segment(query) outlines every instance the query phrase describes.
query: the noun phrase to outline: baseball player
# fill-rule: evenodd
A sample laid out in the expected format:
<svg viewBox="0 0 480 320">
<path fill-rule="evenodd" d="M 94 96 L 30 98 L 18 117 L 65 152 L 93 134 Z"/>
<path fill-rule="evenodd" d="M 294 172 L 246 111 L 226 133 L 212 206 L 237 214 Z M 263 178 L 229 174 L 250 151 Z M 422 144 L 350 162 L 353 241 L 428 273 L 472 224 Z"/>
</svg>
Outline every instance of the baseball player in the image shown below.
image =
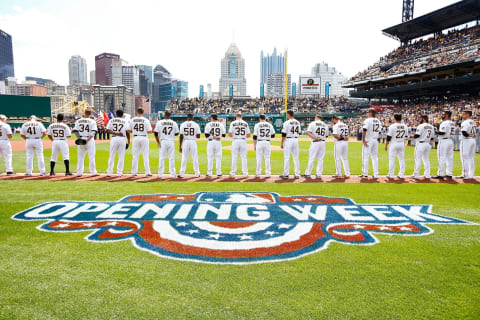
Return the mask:
<svg viewBox="0 0 480 320">
<path fill-rule="evenodd" d="M 125 153 L 129 146 L 130 142 L 130 135 L 127 131 L 128 127 L 128 121 L 124 118 L 124 114 L 123 110 L 116 110 L 116 117 L 110 120 L 106 126 L 106 130 L 112 137 L 110 142 L 109 161 L 108 159 L 107 176 L 112 175 L 114 167 L 116 154 L 118 154 L 117 171 L 117 176 L 120 177 L 123 173 L 124 165 Z"/>
<path fill-rule="evenodd" d="M 367 116 L 368 117 L 364 122 L 363 126 L 362 139 L 363 143 L 362 150 L 362 174 L 359 178 L 368 178 L 369 164 L 369 158 L 373 159 L 372 160 L 373 172 L 373 178 L 378 178 L 378 140 L 380 136 L 382 129 L 382 125 L 379 119 L 375 119 L 376 111 L 373 109 L 369 109 Z"/>
<path fill-rule="evenodd" d="M 348 126 L 341 121 L 339 117 L 335 116 L 332 119 L 333 125 L 333 136 L 335 141 L 334 144 L 334 151 L 336 174 L 333 178 L 338 178 L 343 177 L 342 172 L 342 163 L 345 174 L 345 178 L 350 178 L 350 171 L 348 159 L 348 136 L 349 130 Z"/>
<path fill-rule="evenodd" d="M 140 153 L 142 154 L 144 164 L 145 174 L 148 177 L 152 176 L 149 163 L 149 143 L 148 134 L 152 132 L 152 127 L 149 120 L 143 117 L 144 112 L 144 108 L 138 108 L 136 112 L 137 116 L 131 119 L 128 125 L 127 131 L 131 134 L 133 134 L 132 147 L 132 169 L 131 173 L 134 178 L 137 174 L 138 168 L 138 164 Z"/>
<path fill-rule="evenodd" d="M 421 115 L 421 124 L 417 126 L 416 131 L 414 135 L 415 140 L 415 165 L 414 172 L 412 178 L 417 179 L 419 178 L 419 173 L 421 168 L 421 164 L 423 161 L 424 169 L 424 176 L 426 179 L 430 179 L 430 165 L 429 156 L 431 148 L 431 142 L 434 138 L 434 127 L 428 123 L 428 115 Z"/>
<path fill-rule="evenodd" d="M 13 136 L 11 128 L 6 122 L 7 118 L 3 113 L 0 117 L 0 157 L 2 154 L 5 160 L 6 172 L 7 175 L 14 175 L 15 173 L 12 167 L 12 150 L 10 140 Z"/>
<path fill-rule="evenodd" d="M 95 146 L 94 137 L 97 131 L 97 125 L 95 121 L 91 119 L 92 111 L 88 109 L 86 109 L 82 118 L 78 119 L 75 123 L 74 129 L 72 131 L 78 138 L 85 141 L 85 144 L 79 144 L 77 148 L 77 176 L 82 176 L 84 169 L 84 159 L 86 154 L 88 153 L 89 163 L 89 167 L 90 175 L 93 176 L 97 175 L 95 160 Z"/>
<path fill-rule="evenodd" d="M 157 121 L 154 131 L 155 138 L 157 142 L 159 149 L 159 157 L 158 178 L 161 179 L 163 178 L 164 170 L 164 165 L 166 156 L 168 156 L 169 166 L 169 171 L 171 178 L 176 178 L 175 159 L 175 138 L 179 133 L 179 129 L 177 123 L 171 119 L 171 114 L 168 110 L 164 114 L 164 119 Z"/>
<path fill-rule="evenodd" d="M 271 176 L 271 161 L 270 163 L 271 149 L 270 140 L 275 137 L 275 130 L 271 123 L 266 122 L 266 117 L 264 114 L 260 114 L 259 119 L 261 121 L 254 126 L 253 137 L 254 150 L 256 151 L 256 177 L 259 177 L 261 175 L 262 167 L 262 158 L 266 159 L 265 160 L 265 175 L 267 178 Z"/>
<path fill-rule="evenodd" d="M 280 176 L 280 178 L 285 179 L 289 178 L 290 155 L 292 155 L 294 164 L 294 176 L 296 179 L 300 177 L 299 153 L 299 149 L 298 138 L 301 131 L 301 127 L 300 122 L 294 119 L 294 112 L 291 110 L 287 110 L 287 121 L 283 125 L 282 131 L 282 135 L 281 148 L 283 149 L 284 161 L 284 166 L 283 175 Z"/>
<path fill-rule="evenodd" d="M 183 178 L 186 170 L 188 155 L 191 154 L 193 162 L 193 167 L 195 174 L 196 178 L 200 176 L 197 146 L 196 139 L 200 138 L 201 131 L 199 125 L 193 121 L 194 117 L 193 114 L 187 114 L 187 121 L 181 124 L 180 128 L 179 151 L 182 155 L 181 166 L 179 174 L 179 178 Z"/>
<path fill-rule="evenodd" d="M 250 129 L 248 124 L 242 118 L 242 114 L 237 112 L 236 116 L 236 120 L 231 123 L 229 129 L 229 136 L 232 137 L 232 147 L 231 151 L 232 159 L 230 176 L 235 177 L 237 169 L 237 163 L 238 155 L 240 154 L 242 165 L 242 173 L 244 177 L 248 177 L 247 152 L 247 144 L 246 139 L 250 137 Z"/>
<path fill-rule="evenodd" d="M 49 138 L 52 142 L 52 150 L 50 162 L 50 174 L 51 176 L 55 175 L 54 169 L 59 153 L 63 154 L 62 155 L 65 166 L 65 176 L 71 176 L 69 158 L 69 147 L 67 142 L 67 138 L 71 136 L 71 132 L 69 127 L 63 122 L 64 118 L 64 114 L 58 114 L 56 122 L 50 125 L 47 130 L 47 134 Z"/>
<path fill-rule="evenodd" d="M 323 165 L 325 153 L 325 142 L 329 134 L 329 127 L 321 120 L 323 119 L 321 115 L 316 115 L 315 120 L 309 124 L 306 134 L 311 138 L 311 144 L 309 150 L 309 159 L 306 171 L 305 172 L 304 177 L 309 178 L 314 166 L 315 159 L 317 159 L 316 178 L 321 178 L 323 171 Z"/>
<path fill-rule="evenodd" d="M 36 116 L 32 115 L 27 122 L 23 124 L 20 133 L 22 138 L 26 140 L 26 176 L 31 176 L 33 169 L 33 159 L 34 153 L 36 153 L 40 175 L 42 176 L 46 174 L 44 161 L 43 150 L 42 138 L 46 135 L 46 130 L 42 123 L 38 122 Z"/>
<path fill-rule="evenodd" d="M 405 167 L 405 140 L 408 135 L 408 127 L 402 123 L 402 114 L 395 114 L 394 117 L 395 123 L 389 126 L 387 134 L 387 139 L 385 147 L 385 151 L 388 151 L 389 159 L 389 172 L 386 178 L 392 179 L 394 178 L 395 164 L 396 158 L 398 158 L 400 167 L 398 177 L 399 178 L 404 179 Z"/>
<path fill-rule="evenodd" d="M 471 119 L 472 115 L 472 110 L 464 110 L 462 115 L 463 121 L 461 125 L 461 132 L 462 134 L 460 148 L 460 153 L 462 164 L 462 176 L 459 178 L 468 179 L 473 179 L 475 171 L 475 150 L 476 144 L 475 140 L 476 136 L 476 127 L 475 122 Z"/>
<path fill-rule="evenodd" d="M 207 173 L 207 177 L 211 177 L 213 169 L 213 160 L 215 157 L 216 165 L 216 173 L 218 177 L 222 176 L 222 171 L 221 167 L 222 163 L 222 149 L 221 138 L 226 136 L 226 133 L 224 125 L 218 121 L 218 117 L 216 114 L 212 114 L 210 117 L 211 122 L 207 123 L 205 127 L 205 135 L 208 141 L 207 144 L 207 160 L 208 166 Z"/>
<path fill-rule="evenodd" d="M 453 138 L 455 131 L 455 124 L 451 121 L 451 117 L 452 113 L 450 110 L 444 110 L 441 116 L 443 121 L 440 124 L 439 129 L 437 133 L 439 141 L 438 146 L 437 154 L 438 160 L 438 168 L 437 175 L 432 178 L 439 179 L 445 179 L 443 178 L 452 179 L 453 166 L 454 144 Z"/>
</svg>

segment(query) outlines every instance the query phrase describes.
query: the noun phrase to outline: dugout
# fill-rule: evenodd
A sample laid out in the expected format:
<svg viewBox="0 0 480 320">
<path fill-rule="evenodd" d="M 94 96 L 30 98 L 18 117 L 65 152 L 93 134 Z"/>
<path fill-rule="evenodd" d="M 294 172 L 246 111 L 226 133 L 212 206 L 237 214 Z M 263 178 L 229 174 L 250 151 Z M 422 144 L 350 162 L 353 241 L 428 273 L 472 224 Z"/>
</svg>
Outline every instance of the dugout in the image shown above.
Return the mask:
<svg viewBox="0 0 480 320">
<path fill-rule="evenodd" d="M 0 114 L 3 114 L 8 117 L 7 123 L 13 128 L 21 127 L 22 124 L 27 121 L 29 116 L 34 115 L 39 119 L 37 120 L 47 125 L 51 122 L 51 106 L 49 97 L 20 96 L 14 95 L 0 95 Z"/>
</svg>

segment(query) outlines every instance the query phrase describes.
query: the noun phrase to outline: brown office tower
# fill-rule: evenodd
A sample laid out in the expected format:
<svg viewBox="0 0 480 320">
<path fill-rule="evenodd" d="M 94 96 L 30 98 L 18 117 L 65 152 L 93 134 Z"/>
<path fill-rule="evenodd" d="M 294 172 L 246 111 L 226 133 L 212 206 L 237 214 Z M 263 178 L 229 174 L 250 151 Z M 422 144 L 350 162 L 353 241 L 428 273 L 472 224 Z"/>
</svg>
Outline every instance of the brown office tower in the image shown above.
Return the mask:
<svg viewBox="0 0 480 320">
<path fill-rule="evenodd" d="M 95 70 L 96 84 L 103 85 L 112 85 L 112 64 L 114 60 L 119 60 L 120 56 L 116 54 L 108 53 L 103 53 L 95 56 Z"/>
</svg>

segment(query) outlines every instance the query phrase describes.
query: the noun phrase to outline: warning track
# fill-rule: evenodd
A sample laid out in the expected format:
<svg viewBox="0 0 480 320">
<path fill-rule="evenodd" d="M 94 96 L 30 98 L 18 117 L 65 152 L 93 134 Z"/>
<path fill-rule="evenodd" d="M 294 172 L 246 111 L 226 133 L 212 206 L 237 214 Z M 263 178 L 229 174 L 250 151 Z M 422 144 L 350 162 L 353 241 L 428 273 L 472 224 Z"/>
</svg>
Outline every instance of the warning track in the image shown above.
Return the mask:
<svg viewBox="0 0 480 320">
<path fill-rule="evenodd" d="M 159 182 L 163 181 L 174 182 L 215 182 L 220 183 L 225 182 L 230 183 L 234 182 L 243 183 L 320 183 L 387 183 L 400 184 L 411 183 L 416 184 L 420 183 L 447 184 L 480 184 L 480 176 L 473 179 L 447 179 L 443 180 L 433 179 L 428 179 L 398 178 L 390 179 L 384 176 L 374 179 L 375 178 L 362 179 L 356 176 L 352 176 L 348 178 L 337 178 L 330 176 L 322 176 L 322 178 L 303 178 L 295 179 L 291 175 L 289 179 L 282 179 L 277 176 L 268 177 L 256 177 L 252 175 L 247 177 L 231 177 L 227 175 L 220 177 L 215 176 L 211 177 L 201 176 L 196 178 L 192 175 L 187 175 L 183 178 L 172 178 L 168 175 L 164 175 L 160 180 L 157 175 L 147 177 L 144 175 L 139 175 L 132 177 L 129 173 L 117 178 L 117 175 L 109 176 L 105 174 L 99 174 L 92 176 L 85 174 L 81 177 L 74 176 L 66 176 L 62 173 L 58 173 L 54 176 L 40 176 L 38 173 L 28 177 L 23 173 L 17 173 L 16 175 L 8 176 L 4 174 L 0 174 L 0 180 L 18 180 L 35 181 L 39 180 L 54 181 L 100 181 L 119 182 L 126 181 L 149 182 Z"/>
</svg>

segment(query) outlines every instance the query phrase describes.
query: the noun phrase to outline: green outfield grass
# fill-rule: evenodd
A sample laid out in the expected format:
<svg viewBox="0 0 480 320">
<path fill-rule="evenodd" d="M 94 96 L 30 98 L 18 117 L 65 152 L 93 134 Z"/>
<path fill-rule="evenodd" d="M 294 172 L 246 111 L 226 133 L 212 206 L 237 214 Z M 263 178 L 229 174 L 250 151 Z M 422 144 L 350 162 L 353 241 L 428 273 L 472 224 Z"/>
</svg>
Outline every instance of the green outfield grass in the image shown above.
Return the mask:
<svg viewBox="0 0 480 320">
<path fill-rule="evenodd" d="M 349 144 L 349 161 L 352 176 L 361 174 L 361 153 L 362 145 L 358 142 L 353 142 Z M 106 172 L 109 153 L 109 143 L 97 143 L 96 148 L 96 164 L 98 172 Z M 333 148 L 334 150 L 333 141 L 327 144 L 327 149 L 324 162 L 324 174 L 329 175 L 335 174 Z M 272 169 L 272 174 L 282 174 L 283 170 L 283 152 L 280 150 L 276 151 L 272 151 L 271 161 Z M 207 141 L 198 141 L 199 161 L 201 173 L 206 175 L 207 164 L 206 147 Z M 381 175 L 386 175 L 388 172 L 388 153 L 384 149 L 384 144 L 379 144 L 379 170 Z M 26 159 L 24 151 L 14 152 L 13 160 L 14 170 L 18 172 L 25 172 L 26 168 Z M 304 173 L 308 162 L 308 150 L 311 143 L 307 141 L 300 141 L 300 162 L 301 172 Z M 158 148 L 155 142 L 150 142 L 150 165 L 152 173 L 156 173 L 158 169 Z M 414 161 L 414 147 L 406 147 L 406 175 L 410 175 L 413 173 Z M 222 169 L 224 174 L 229 174 L 231 165 L 231 154 L 230 150 L 223 150 Z M 248 165 L 250 174 L 255 174 L 256 161 L 254 151 L 248 151 Z M 430 154 L 432 176 L 436 174 L 438 164 L 436 150 L 433 148 Z M 454 175 L 461 175 L 461 164 L 459 152 L 455 152 L 454 157 Z M 132 157 L 131 148 L 126 152 L 124 173 L 130 173 Z M 75 146 L 70 148 L 71 164 L 72 171 L 75 171 L 77 160 L 77 151 Z M 51 149 L 46 149 L 44 152 L 46 167 L 48 172 Z M 480 155 L 476 154 L 476 175 L 480 175 Z M 181 154 L 176 150 L 176 168 L 178 173 L 180 166 Z M 60 156 L 56 171 L 60 172 L 64 170 L 63 162 Z M 186 174 L 193 173 L 192 161 L 189 161 Z M 139 172 L 143 174 L 143 161 L 140 157 L 139 166 Z M 241 174 L 240 158 L 237 163 L 238 174 Z M 231 141 L 224 141 L 222 145 L 227 146 L 231 145 Z M 272 141 L 272 145 L 280 146 L 280 141 Z M 34 159 L 34 170 L 38 172 L 36 159 Z M 88 160 L 86 156 L 84 167 L 88 169 Z M 0 168 L 4 168 L 3 160 L 0 158 Z M 291 174 L 293 174 L 293 160 L 290 167 Z M 370 174 L 373 174 L 372 169 L 370 164 Z M 312 174 L 315 174 L 315 166 Z M 176 149 L 178 150 L 178 140 Z M 252 144 L 251 140 L 247 143 Z M 423 175 L 423 167 L 421 173 Z"/>
<path fill-rule="evenodd" d="M 168 260 L 134 248 L 129 241 L 109 243 L 89 243 L 83 239 L 89 232 L 67 233 L 47 233 L 35 229 L 41 222 L 13 221 L 10 216 L 34 205 L 53 200 L 117 200 L 126 195 L 166 192 L 187 194 L 202 191 L 269 191 L 287 195 L 315 194 L 329 196 L 349 197 L 360 203 L 432 204 L 434 213 L 480 223 L 480 202 L 478 185 L 414 184 L 296 184 L 294 190 L 289 184 L 261 183 L 102 182 L 76 181 L 1 181 L 0 244 L 0 319 L 478 319 L 480 315 L 480 225 L 430 225 L 436 231 L 430 235 L 415 237 L 378 235 L 380 243 L 373 246 L 352 246 L 334 243 L 327 249 L 293 261 L 245 266 L 214 265 Z M 275 160 L 275 168 L 279 167 L 279 160 Z"/>
</svg>

